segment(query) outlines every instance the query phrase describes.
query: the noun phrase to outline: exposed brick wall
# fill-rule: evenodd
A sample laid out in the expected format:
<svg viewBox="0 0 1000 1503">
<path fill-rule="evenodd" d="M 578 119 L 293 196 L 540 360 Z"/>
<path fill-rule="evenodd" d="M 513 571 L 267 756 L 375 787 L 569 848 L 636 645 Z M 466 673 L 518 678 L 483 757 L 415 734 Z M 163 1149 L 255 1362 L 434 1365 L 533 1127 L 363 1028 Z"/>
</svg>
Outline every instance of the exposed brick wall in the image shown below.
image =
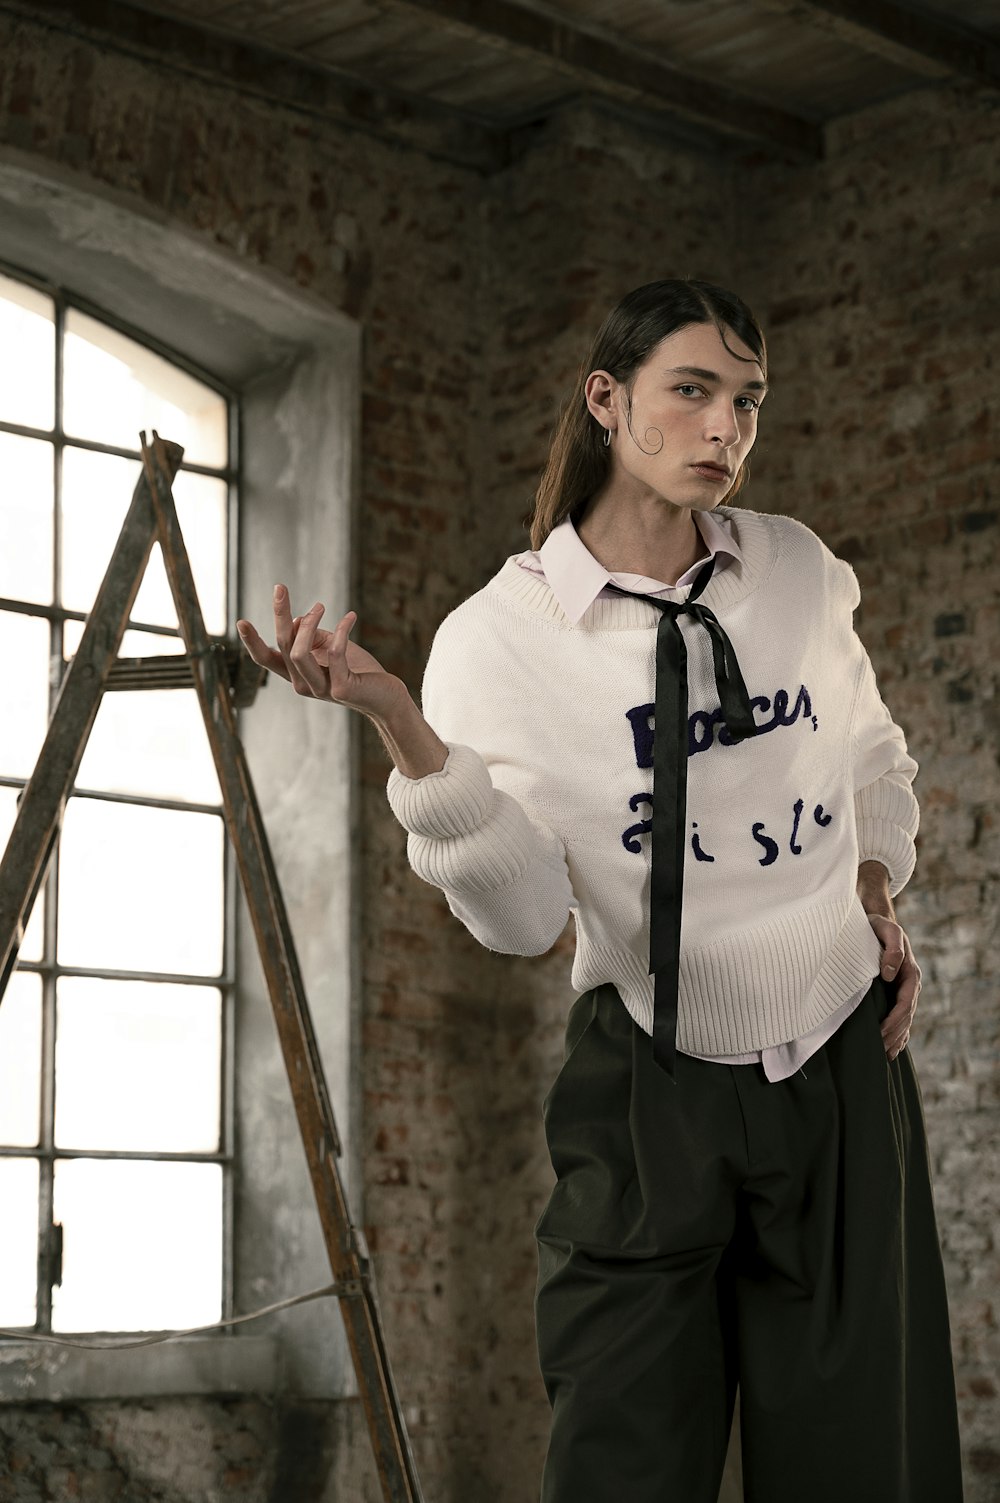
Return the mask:
<svg viewBox="0 0 1000 1503">
<path fill-rule="evenodd" d="M 85 172 L 107 188 L 138 195 L 179 223 L 301 284 L 365 323 L 359 639 L 416 690 L 436 623 L 526 540 L 520 526 L 560 398 L 605 308 L 630 287 L 658 275 L 693 272 L 732 284 L 754 303 L 769 332 L 773 378 L 747 505 L 799 515 L 856 564 L 866 598 L 859 622 L 888 700 L 920 762 L 924 815 L 918 876 L 899 906 L 927 978 L 913 1049 L 924 1084 L 953 1306 L 972 1503 L 995 1496 L 996 1248 L 997 1181 L 986 1150 L 996 1119 L 996 992 L 989 940 L 996 930 L 996 518 L 986 470 L 993 450 L 988 343 L 997 315 L 993 114 L 983 95 L 945 90 L 894 103 L 835 128 L 828 162 L 796 170 L 722 160 L 636 138 L 621 126 L 582 114 L 535 133 L 513 165 L 492 180 L 205 85 L 0 17 L 0 141 Z M 546 958 L 514 960 L 484 952 L 405 865 L 405 840 L 383 798 L 388 765 L 373 732 L 365 731 L 361 820 L 364 862 L 364 1162 L 367 1230 L 375 1253 L 392 1357 L 428 1499 L 520 1503 L 534 1495 L 548 1422 L 532 1336 L 533 1225 L 549 1186 L 539 1105 L 556 1067 L 569 992 L 572 928 Z M 0 1414 L 20 1458 L 0 1499 L 68 1498 L 199 1503 L 225 1498 L 367 1503 L 378 1496 L 356 1407 L 189 1401 L 143 1405 L 34 1406 Z M 156 1469 L 163 1444 L 191 1460 L 185 1487 Z"/>
<path fill-rule="evenodd" d="M 997 1212 L 1000 1190 L 994 1151 L 998 1126 L 997 1047 L 1000 1004 L 996 955 L 1000 916 L 1000 818 L 998 806 L 1000 567 L 1000 504 L 996 495 L 998 316 L 1000 309 L 1000 227 L 996 143 L 1000 103 L 995 96 L 956 86 L 867 111 L 831 129 L 828 162 L 800 172 L 758 170 L 741 226 L 745 285 L 769 333 L 774 388 L 767 399 L 750 505 L 800 516 L 855 566 L 863 592 L 856 623 L 873 659 L 880 687 L 921 768 L 915 787 L 922 806 L 917 869 L 896 907 L 924 974 L 911 1047 L 922 1085 L 952 1320 L 969 1500 L 987 1500 L 1000 1490 Z"/>
</svg>

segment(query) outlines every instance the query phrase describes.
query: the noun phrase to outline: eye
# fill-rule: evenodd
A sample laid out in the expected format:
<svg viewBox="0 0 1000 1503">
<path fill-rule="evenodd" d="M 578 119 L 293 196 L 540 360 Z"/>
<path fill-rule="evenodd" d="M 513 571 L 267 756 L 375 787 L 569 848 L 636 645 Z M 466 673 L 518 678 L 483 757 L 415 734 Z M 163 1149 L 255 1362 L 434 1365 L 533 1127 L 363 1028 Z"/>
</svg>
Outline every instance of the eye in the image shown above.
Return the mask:
<svg viewBox="0 0 1000 1503">
<path fill-rule="evenodd" d="M 693 383 L 684 383 L 675 388 L 679 393 L 684 394 L 690 392 L 697 392 L 703 394 L 703 389 Z"/>
<path fill-rule="evenodd" d="M 749 396 L 742 396 L 736 399 L 738 401 L 750 403 L 750 405 L 742 410 L 750 412 L 757 410 L 760 404 L 758 400 Z"/>
</svg>

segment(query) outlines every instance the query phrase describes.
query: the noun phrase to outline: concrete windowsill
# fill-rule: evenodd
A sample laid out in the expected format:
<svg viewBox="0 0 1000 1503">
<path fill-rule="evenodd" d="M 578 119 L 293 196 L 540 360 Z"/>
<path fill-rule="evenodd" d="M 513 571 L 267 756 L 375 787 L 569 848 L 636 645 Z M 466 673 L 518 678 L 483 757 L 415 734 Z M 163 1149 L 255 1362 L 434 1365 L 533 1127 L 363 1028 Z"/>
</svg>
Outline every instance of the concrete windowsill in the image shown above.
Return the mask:
<svg viewBox="0 0 1000 1503">
<path fill-rule="evenodd" d="M 268 1394 L 280 1388 L 280 1342 L 273 1337 L 205 1337 L 187 1338 L 134 1350 L 85 1350 L 12 1340 L 0 1343 L 0 1403 L 79 1401 L 97 1399 L 130 1399 L 230 1393 Z"/>
</svg>

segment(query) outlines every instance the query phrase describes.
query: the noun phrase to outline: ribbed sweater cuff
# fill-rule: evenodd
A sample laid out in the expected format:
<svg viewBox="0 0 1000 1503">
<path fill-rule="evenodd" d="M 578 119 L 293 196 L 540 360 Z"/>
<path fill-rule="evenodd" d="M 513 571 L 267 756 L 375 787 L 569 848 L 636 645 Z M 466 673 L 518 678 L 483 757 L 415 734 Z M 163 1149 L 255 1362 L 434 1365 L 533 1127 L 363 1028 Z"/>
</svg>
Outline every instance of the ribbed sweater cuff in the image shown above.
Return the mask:
<svg viewBox="0 0 1000 1503">
<path fill-rule="evenodd" d="M 449 753 L 443 769 L 417 779 L 405 777 L 394 767 L 389 776 L 386 787 L 389 803 L 398 822 L 411 833 L 438 839 L 466 834 L 480 826 L 493 806 L 496 796 L 488 768 L 480 755 L 470 746 L 445 741 Z"/>
<path fill-rule="evenodd" d="M 916 863 L 916 854 L 913 840 L 899 827 L 884 820 L 867 818 L 857 820 L 859 862 L 873 860 L 881 862 L 889 873 L 889 892 L 892 897 L 900 892 L 910 879 Z"/>
<path fill-rule="evenodd" d="M 855 812 L 859 861 L 879 860 L 889 871 L 889 896 L 894 896 L 904 888 L 911 876 L 917 860 L 914 839 L 919 823 L 919 807 L 907 779 L 885 776 L 855 793 Z"/>
</svg>

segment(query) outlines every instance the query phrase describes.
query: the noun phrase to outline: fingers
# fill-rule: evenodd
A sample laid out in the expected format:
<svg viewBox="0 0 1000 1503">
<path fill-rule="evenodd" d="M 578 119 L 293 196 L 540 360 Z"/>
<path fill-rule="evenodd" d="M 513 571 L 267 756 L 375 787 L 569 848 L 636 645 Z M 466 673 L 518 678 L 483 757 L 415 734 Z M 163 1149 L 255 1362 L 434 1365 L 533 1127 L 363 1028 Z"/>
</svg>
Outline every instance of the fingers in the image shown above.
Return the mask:
<svg viewBox="0 0 1000 1503">
<path fill-rule="evenodd" d="M 900 969 L 895 1004 L 880 1026 L 888 1058 L 893 1061 L 908 1043 L 921 987 L 921 972 L 913 957 L 907 941 L 905 959 Z"/>
<path fill-rule="evenodd" d="M 289 597 L 286 587 L 280 583 L 275 585 L 273 593 L 273 609 L 277 644 L 279 650 L 286 659 L 292 645 L 294 634 Z"/>
<path fill-rule="evenodd" d="M 252 659 L 260 666 L 279 675 L 288 680 L 289 674 L 281 653 L 270 647 L 262 638 L 250 622 L 246 620 L 239 620 L 236 625 L 242 641 Z"/>
<path fill-rule="evenodd" d="M 907 1045 L 910 1037 L 910 1032 L 907 1028 L 904 1032 L 896 1035 L 890 1040 L 886 1040 L 885 1045 L 887 1057 L 890 1062 L 894 1061 Z"/>
<path fill-rule="evenodd" d="M 909 1007 L 901 1007 L 897 1004 L 882 1022 L 881 1029 L 884 1046 L 889 1059 L 893 1061 L 909 1039 L 913 1013 Z"/>
<path fill-rule="evenodd" d="M 884 979 L 891 980 L 896 976 L 905 958 L 907 942 L 904 932 L 899 924 L 880 915 L 869 915 L 869 919 L 882 945 L 881 972 Z"/>
<path fill-rule="evenodd" d="M 280 583 L 274 586 L 273 599 L 273 609 L 277 646 L 285 668 L 285 676 L 297 692 L 306 692 L 304 682 L 294 669 L 290 656 L 295 636 L 295 627 L 291 614 L 290 602 L 287 589 Z"/>
<path fill-rule="evenodd" d="M 344 700 L 352 675 L 347 665 L 346 651 L 350 633 L 357 619 L 357 612 L 349 611 L 339 622 L 327 647 L 327 660 L 329 675 L 331 699 Z"/>
<path fill-rule="evenodd" d="M 294 659 L 292 653 L 299 636 L 302 618 L 292 618 L 289 595 L 286 587 L 280 583 L 275 586 L 273 594 L 273 609 L 277 644 L 285 669 L 285 676 L 298 694 L 313 696 L 313 686 L 301 671 L 300 660 Z"/>
<path fill-rule="evenodd" d="M 294 637 L 294 628 L 287 589 L 282 584 L 276 584 L 273 593 L 273 610 L 277 648 L 283 662 L 284 676 L 299 693 L 301 684 L 291 665 L 290 652 Z"/>
<path fill-rule="evenodd" d="M 289 658 L 293 670 L 299 677 L 305 687 L 300 690 L 296 684 L 297 692 L 311 693 L 314 697 L 329 698 L 329 683 L 327 674 L 313 655 L 313 648 L 317 630 L 325 608 L 321 603 L 317 603 L 301 619 L 294 633 Z"/>
<path fill-rule="evenodd" d="M 881 962 L 881 973 L 884 979 L 891 980 L 897 977 L 900 973 L 900 969 L 905 958 L 905 952 L 901 945 L 890 943 L 884 949 Z"/>
<path fill-rule="evenodd" d="M 349 702 L 349 687 L 358 680 L 347 666 L 346 653 L 350 632 L 357 620 L 357 612 L 347 612 L 332 632 L 319 626 L 326 608 L 319 602 L 303 616 L 292 617 L 288 590 L 279 583 L 274 590 L 273 604 L 277 650 L 264 641 L 251 623 L 243 618 L 237 624 L 239 634 L 250 656 L 260 665 L 279 674 L 291 683 L 296 692 L 305 696 Z"/>
</svg>

